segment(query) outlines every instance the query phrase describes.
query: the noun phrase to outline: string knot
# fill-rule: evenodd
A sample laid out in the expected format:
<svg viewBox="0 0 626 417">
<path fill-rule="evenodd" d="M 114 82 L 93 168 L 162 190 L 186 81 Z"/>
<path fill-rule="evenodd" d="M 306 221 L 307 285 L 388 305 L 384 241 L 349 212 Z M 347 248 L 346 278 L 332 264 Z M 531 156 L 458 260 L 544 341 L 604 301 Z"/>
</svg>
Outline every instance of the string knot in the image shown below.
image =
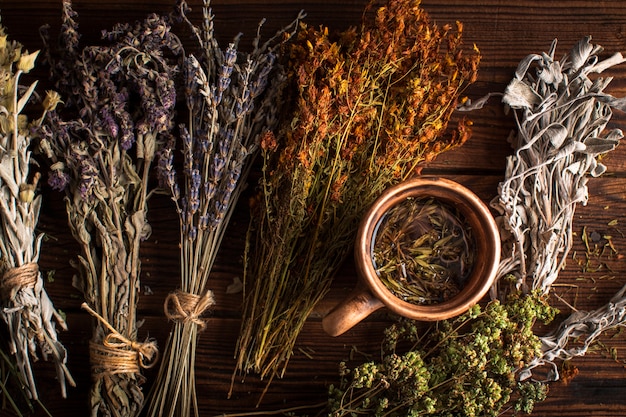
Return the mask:
<svg viewBox="0 0 626 417">
<path fill-rule="evenodd" d="M 158 350 L 156 340 L 147 340 L 144 342 L 140 342 L 129 339 L 120 333 L 103 317 L 96 312 L 85 303 L 80 306 L 101 322 L 110 332 L 105 337 L 102 343 L 90 342 L 90 357 L 94 375 L 96 378 L 102 375 L 111 375 L 125 373 L 139 374 L 141 369 L 147 369 L 153 367 L 156 363 L 158 359 Z"/>
<path fill-rule="evenodd" d="M 167 295 L 164 304 L 164 313 L 168 319 L 177 322 L 188 323 L 190 322 L 196 324 L 202 331 L 206 326 L 205 321 L 201 318 L 202 314 L 215 303 L 213 293 L 209 290 L 202 296 L 177 290 Z"/>
<path fill-rule="evenodd" d="M 6 270 L 0 280 L 0 297 L 3 299 L 13 299 L 19 290 L 23 288 L 34 288 L 36 284 L 39 273 L 39 269 L 37 263 L 30 262 L 23 265 Z"/>
</svg>

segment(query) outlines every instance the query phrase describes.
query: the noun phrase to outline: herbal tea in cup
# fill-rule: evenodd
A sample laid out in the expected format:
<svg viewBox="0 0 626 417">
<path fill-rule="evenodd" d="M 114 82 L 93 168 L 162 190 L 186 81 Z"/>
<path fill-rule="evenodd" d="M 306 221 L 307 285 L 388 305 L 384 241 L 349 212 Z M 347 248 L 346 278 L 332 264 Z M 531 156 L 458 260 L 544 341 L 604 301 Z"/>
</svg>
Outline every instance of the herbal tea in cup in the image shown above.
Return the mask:
<svg viewBox="0 0 626 417">
<path fill-rule="evenodd" d="M 487 292 L 495 279 L 500 258 L 500 237 L 498 228 L 487 206 L 472 191 L 453 181 L 437 177 L 420 177 L 399 184 L 385 191 L 366 212 L 359 227 L 355 243 L 355 267 L 359 279 L 355 288 L 347 298 L 324 317 L 322 322 L 324 330 L 332 336 L 340 335 L 380 308 L 385 307 L 392 312 L 411 319 L 429 321 L 443 320 L 461 314 L 479 301 Z"/>
<path fill-rule="evenodd" d="M 372 262 L 379 278 L 396 297 L 413 304 L 434 304 L 450 299 L 461 291 L 473 268 L 475 244 L 470 224 L 458 209 L 435 198 L 409 198 L 391 208 L 379 221 L 373 239 Z"/>
</svg>

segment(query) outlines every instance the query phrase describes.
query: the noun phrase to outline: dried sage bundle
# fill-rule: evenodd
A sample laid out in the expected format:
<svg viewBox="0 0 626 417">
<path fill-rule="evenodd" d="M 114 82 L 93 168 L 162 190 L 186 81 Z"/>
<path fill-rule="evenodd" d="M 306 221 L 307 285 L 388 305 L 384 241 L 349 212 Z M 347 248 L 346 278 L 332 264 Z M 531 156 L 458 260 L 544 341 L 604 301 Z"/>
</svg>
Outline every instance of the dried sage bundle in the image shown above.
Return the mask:
<svg viewBox="0 0 626 417">
<path fill-rule="evenodd" d="M 177 68 L 173 61 L 183 50 L 178 38 L 171 33 L 168 19 L 153 14 L 137 24 L 120 24 L 104 34 L 102 45 L 81 47 L 72 2 L 67 0 L 63 4 L 63 14 L 58 60 L 50 53 L 53 80 L 67 102 L 61 111 L 49 112 L 41 131 L 41 148 L 51 162 L 48 185 L 64 192 L 70 230 L 80 247 L 74 284 L 84 295 L 83 307 L 95 318 L 93 332 L 89 347 L 93 382 L 90 401 L 92 415 L 113 416 L 136 416 L 142 408 L 144 397 L 141 387 L 144 381 L 142 370 L 154 364 L 157 354 L 156 341 L 139 339 L 136 309 L 141 275 L 140 246 L 150 235 L 151 230 L 147 220 L 148 200 L 154 190 L 149 180 L 152 164 L 162 143 L 168 141 L 172 131 L 176 96 L 174 78 Z"/>
<path fill-rule="evenodd" d="M 33 97 L 37 80 L 27 87 L 20 85 L 20 77 L 32 70 L 39 52 L 29 53 L 23 49 L 20 43 L 8 39 L 4 28 L 0 25 L 0 253 L 0 315 L 8 327 L 9 339 L 9 352 L 15 357 L 17 369 L 28 389 L 31 398 L 36 401 L 38 397 L 31 361 L 41 358 L 54 362 L 62 396 L 66 397 L 66 385 L 75 386 L 74 382 L 66 366 L 67 352 L 58 339 L 56 325 L 67 331 L 65 319 L 54 307 L 44 287 L 44 283 L 38 264 L 43 236 L 35 231 L 42 202 L 41 195 L 36 195 L 36 189 L 41 173 L 31 171 L 31 143 L 34 139 L 30 130 L 40 124 L 42 119 L 29 121 L 23 113 L 25 107 Z M 49 93 L 43 104 L 45 111 L 52 111 L 58 102 L 54 93 Z"/>
<path fill-rule="evenodd" d="M 615 149 L 624 133 L 617 129 L 605 131 L 614 109 L 626 110 L 626 100 L 616 98 L 604 92 L 612 79 L 597 76 L 607 68 L 626 61 L 620 52 L 601 60 L 602 47 L 592 44 L 589 36 L 577 43 L 569 53 L 559 60 L 555 60 L 556 39 L 547 53 L 530 55 L 520 62 L 514 78 L 505 90 L 502 102 L 514 111 L 518 130 L 509 137 L 516 152 L 507 161 L 505 180 L 499 184 L 499 195 L 491 204 L 502 214 L 503 258 L 500 265 L 499 277 L 513 276 L 517 286 L 525 292 L 538 291 L 546 295 L 550 290 L 566 260 L 572 245 L 572 224 L 576 205 L 588 203 L 587 177 L 601 175 L 607 168 L 598 161 L 599 156 Z M 535 359 L 521 374 L 522 378 L 529 377 L 531 368 L 549 363 L 553 371 L 550 379 L 559 379 L 554 359 L 564 359 L 583 354 L 588 346 L 602 330 L 624 320 L 624 289 L 610 304 L 595 312 L 587 313 L 578 312 L 569 317 L 555 332 L 541 338 L 544 346 L 542 356 Z M 568 341 L 579 337 L 583 338 L 583 348 L 567 349 Z M 503 295 L 496 283 L 493 295 L 503 300 Z"/>
</svg>

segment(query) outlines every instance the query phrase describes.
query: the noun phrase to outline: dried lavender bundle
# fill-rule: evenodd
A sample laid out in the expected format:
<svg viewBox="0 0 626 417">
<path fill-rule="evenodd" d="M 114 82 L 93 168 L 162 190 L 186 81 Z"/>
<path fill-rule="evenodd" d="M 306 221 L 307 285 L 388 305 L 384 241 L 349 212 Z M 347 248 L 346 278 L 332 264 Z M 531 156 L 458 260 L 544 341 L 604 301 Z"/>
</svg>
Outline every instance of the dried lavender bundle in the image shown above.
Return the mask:
<svg viewBox="0 0 626 417">
<path fill-rule="evenodd" d="M 56 325 L 67 331 L 65 320 L 54 307 L 44 288 L 44 283 L 38 264 L 43 236 L 35 231 L 38 221 L 42 200 L 40 195 L 35 195 L 40 172 L 31 172 L 31 143 L 34 139 L 30 130 L 40 124 L 42 119 L 30 121 L 22 112 L 34 93 L 37 81 L 27 87 L 20 85 L 20 77 L 32 70 L 39 52 L 29 53 L 23 49 L 20 43 L 8 40 L 4 28 L 0 26 L 0 109 L 0 315 L 7 325 L 9 334 L 8 349 L 15 358 L 17 368 L 32 399 L 37 400 L 38 396 L 31 362 L 41 357 L 54 363 L 61 390 L 62 397 L 66 397 L 66 384 L 74 386 L 74 382 L 66 366 L 67 352 L 58 339 Z M 54 94 L 50 94 L 44 103 L 44 112 L 55 108 Z"/>
<path fill-rule="evenodd" d="M 138 414 L 144 402 L 142 369 L 153 364 L 157 354 L 156 342 L 152 340 L 139 341 L 136 309 L 140 283 L 140 245 L 151 234 L 147 219 L 147 202 L 153 190 L 149 182 L 151 167 L 159 148 L 171 135 L 176 97 L 173 78 L 178 68 L 170 60 L 182 52 L 182 44 L 171 32 L 167 19 L 153 14 L 135 25 L 120 24 L 103 34 L 103 45 L 81 47 L 72 2 L 64 0 L 58 61 L 49 54 L 53 80 L 66 99 L 66 106 L 60 112 L 50 112 L 40 132 L 42 150 L 51 162 L 48 184 L 53 188 L 64 191 L 70 229 L 80 248 L 74 285 L 85 295 L 83 307 L 95 318 L 90 347 L 90 358 L 93 381 L 90 402 L 92 416 L 132 416 Z"/>
<path fill-rule="evenodd" d="M 180 127 L 182 143 L 183 171 L 179 178 L 174 168 L 174 141 L 170 142 L 160 153 L 158 169 L 162 186 L 170 191 L 180 219 L 181 249 L 181 284 L 178 290 L 168 295 L 165 301 L 165 314 L 174 324 L 164 355 L 160 371 L 152 393 L 148 411 L 149 416 L 180 416 L 199 415 L 196 397 L 194 367 L 197 335 L 206 327 L 202 315 L 214 302 L 208 283 L 213 264 L 235 205 L 244 186 L 246 178 L 262 137 L 276 125 L 276 114 L 284 77 L 276 64 L 277 47 L 291 36 L 288 32 L 296 27 L 298 19 L 264 44 L 260 43 L 260 25 L 250 53 L 238 52 L 238 36 L 225 50 L 221 49 L 214 35 L 213 18 L 209 1 L 205 0 L 203 6 L 203 21 L 200 29 L 187 19 L 188 8 L 183 0 L 179 5 L 180 15 L 195 35 L 199 46 L 199 56 L 189 55 L 185 60 L 183 68 L 187 108 L 189 112 L 189 121 Z"/>
<path fill-rule="evenodd" d="M 514 77 L 504 93 L 503 102 L 514 111 L 518 130 L 510 137 L 516 152 L 507 161 L 505 179 L 499 186 L 499 196 L 491 203 L 501 214 L 504 250 L 498 277 L 513 276 L 518 287 L 526 292 L 537 291 L 547 295 L 564 264 L 572 245 L 572 222 L 577 203 L 586 204 L 588 200 L 587 177 L 600 175 L 607 169 L 598 160 L 599 156 L 615 149 L 623 135 L 619 129 L 605 131 L 612 114 L 612 108 L 626 111 L 626 100 L 616 98 L 604 92 L 612 79 L 597 77 L 599 73 L 612 66 L 626 61 L 619 53 L 605 59 L 598 57 L 603 48 L 590 42 L 590 37 L 585 37 L 561 60 L 555 60 L 556 40 L 548 53 L 530 55 L 520 62 Z M 535 359 L 521 375 L 529 378 L 531 369 L 547 363 L 553 367 L 552 379 L 559 379 L 554 360 L 584 354 L 586 348 L 602 330 L 609 328 L 624 320 L 624 299 L 622 290 L 611 303 L 598 311 L 586 314 L 581 312 L 574 313 L 553 333 L 542 338 L 544 355 Z M 582 336 L 584 348 L 567 348 L 568 342 Z M 493 295 L 503 300 L 503 295 L 496 284 Z"/>
<path fill-rule="evenodd" d="M 436 26 L 416 0 L 389 0 L 381 8 L 372 3 L 365 12 L 362 27 L 331 35 L 327 29 L 303 28 L 291 46 L 289 67 L 294 96 L 287 102 L 290 110 L 277 137 L 262 144 L 263 174 L 260 184 L 262 191 L 256 203 L 247 255 L 243 320 L 237 350 L 237 373 L 255 372 L 269 381 L 284 374 L 297 337 L 314 306 L 327 293 L 334 275 L 351 250 L 361 216 L 386 187 L 418 174 L 421 165 L 447 150 L 462 145 L 471 133 L 464 119 L 450 134 L 446 134 L 448 123 L 464 88 L 476 78 L 480 53 L 464 55 L 462 44 L 462 24 Z"/>
</svg>

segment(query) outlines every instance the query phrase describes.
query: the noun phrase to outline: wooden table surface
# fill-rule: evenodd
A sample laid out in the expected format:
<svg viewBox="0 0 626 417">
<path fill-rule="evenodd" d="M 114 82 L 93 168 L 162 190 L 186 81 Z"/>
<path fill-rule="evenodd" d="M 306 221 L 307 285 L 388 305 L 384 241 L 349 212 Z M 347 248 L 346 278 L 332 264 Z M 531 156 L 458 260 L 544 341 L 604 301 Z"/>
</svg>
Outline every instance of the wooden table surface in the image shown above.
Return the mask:
<svg viewBox="0 0 626 417">
<path fill-rule="evenodd" d="M 385 312 L 372 316 L 343 336 L 333 338 L 323 333 L 320 321 L 324 314 L 345 296 L 355 283 L 354 269 L 349 262 L 343 267 L 328 297 L 316 308 L 299 339 L 293 359 L 284 379 L 274 381 L 260 409 L 253 407 L 265 385 L 252 375 L 236 385 L 232 399 L 226 399 L 234 364 L 233 353 L 240 320 L 241 294 L 226 294 L 225 288 L 242 272 L 241 258 L 247 214 L 246 203 L 240 202 L 217 259 L 210 285 L 216 295 L 216 304 L 209 317 L 207 329 L 201 334 L 197 356 L 197 383 L 202 416 L 274 409 L 318 403 L 326 399 L 326 387 L 338 380 L 337 363 L 359 352 L 376 354 L 384 327 L 393 319 Z M 474 99 L 489 91 L 503 91 L 521 58 L 530 53 L 547 51 L 554 37 L 559 39 L 558 56 L 587 34 L 592 36 L 593 42 L 604 46 L 607 54 L 626 50 L 626 5 L 623 1 L 425 0 L 423 6 L 437 23 L 463 21 L 466 45 L 477 44 L 483 56 L 477 83 L 467 92 Z M 87 344 L 90 337 L 90 317 L 80 309 L 81 295 L 71 287 L 72 268 L 68 265 L 76 250 L 66 224 L 64 207 L 58 195 L 44 190 L 44 207 L 39 227 L 49 235 L 43 246 L 40 269 L 54 272 L 55 279 L 46 286 L 57 307 L 67 313 L 70 330 L 59 336 L 69 351 L 69 367 L 78 384 L 64 401 L 60 398 L 51 365 L 38 362 L 36 369 L 42 400 L 54 416 L 87 416 L 87 394 L 90 381 Z M 574 361 L 580 374 L 568 383 L 552 383 L 547 401 L 536 405 L 534 416 L 626 416 L 626 336 L 602 338 L 603 346 Z M 473 113 L 474 137 L 459 150 L 444 154 L 425 170 L 460 181 L 488 202 L 495 196 L 498 182 L 502 179 L 505 159 L 511 152 L 505 138 L 515 125 L 496 98 L 483 109 Z M 163 298 L 179 283 L 178 228 L 173 208 L 165 197 L 151 200 L 149 216 L 154 234 L 142 247 L 142 280 L 145 292 L 141 295 L 138 316 L 146 321 L 139 334 L 155 337 L 163 347 L 170 327 L 162 313 Z M 267 18 L 268 32 L 291 21 L 300 9 L 306 10 L 309 25 L 324 24 L 336 30 L 358 23 L 366 0 L 235 0 L 213 0 L 218 38 L 224 43 L 239 31 L 252 35 L 260 18 Z M 626 253 L 626 148 L 624 144 L 604 159 L 609 169 L 603 177 L 590 180 L 590 204 L 577 210 L 574 227 L 577 234 L 573 250 L 583 254 L 582 229 L 611 235 L 618 253 Z M 602 256 L 591 261 L 608 266 L 597 272 L 584 272 L 572 255 L 552 292 L 552 303 L 566 313 L 571 310 L 564 301 L 578 309 L 593 309 L 605 303 L 626 280 L 626 258 Z M 96 39 L 98 32 L 116 22 L 139 19 L 149 12 L 168 13 L 174 0 L 74 0 L 85 39 Z M 44 23 L 58 26 L 61 0 L 0 0 L 0 14 L 10 36 L 33 50 L 41 47 L 37 28 Z M 626 96 L 626 64 L 609 71 L 615 78 L 607 91 L 615 96 Z M 616 112 L 610 125 L 625 128 L 626 117 Z M 193 18 L 198 18 L 200 0 L 192 0 Z M 154 379 L 154 372 L 147 372 L 146 391 Z M 617 359 L 611 357 L 611 349 L 617 350 Z M 616 218 L 618 226 L 608 226 Z"/>
</svg>

